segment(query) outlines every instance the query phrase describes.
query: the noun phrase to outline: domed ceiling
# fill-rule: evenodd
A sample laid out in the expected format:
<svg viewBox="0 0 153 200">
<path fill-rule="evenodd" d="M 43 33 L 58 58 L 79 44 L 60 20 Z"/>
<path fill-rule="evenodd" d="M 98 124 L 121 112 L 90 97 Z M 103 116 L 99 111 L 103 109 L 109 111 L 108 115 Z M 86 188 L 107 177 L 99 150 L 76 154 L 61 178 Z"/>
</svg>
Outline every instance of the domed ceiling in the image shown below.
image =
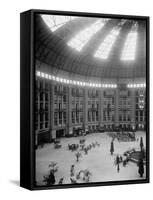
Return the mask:
<svg viewBox="0 0 153 200">
<path fill-rule="evenodd" d="M 36 28 L 35 33 L 36 44 L 35 42 L 36 59 L 41 62 L 49 65 L 49 67 L 59 70 L 63 70 L 68 72 L 86 76 L 112 78 L 128 78 L 145 77 L 146 73 L 146 27 L 145 21 L 140 20 L 136 20 L 108 18 L 99 18 L 60 16 L 50 15 L 37 15 L 36 20 Z"/>
</svg>

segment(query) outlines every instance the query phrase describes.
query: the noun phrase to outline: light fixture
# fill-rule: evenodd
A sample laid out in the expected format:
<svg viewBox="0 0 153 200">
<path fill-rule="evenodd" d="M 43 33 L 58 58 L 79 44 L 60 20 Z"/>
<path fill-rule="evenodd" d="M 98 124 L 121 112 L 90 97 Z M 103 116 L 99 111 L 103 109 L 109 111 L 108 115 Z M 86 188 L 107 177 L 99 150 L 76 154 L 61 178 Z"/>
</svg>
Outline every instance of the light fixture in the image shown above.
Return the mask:
<svg viewBox="0 0 153 200">
<path fill-rule="evenodd" d="M 36 75 L 38 76 L 42 75 L 40 73 L 40 71 L 36 71 Z"/>
<path fill-rule="evenodd" d="M 138 84 L 134 83 L 136 84 L 127 84 L 127 88 L 145 88 L 146 86 L 146 84 L 144 83 L 136 83 Z"/>
<path fill-rule="evenodd" d="M 82 86 L 85 86 L 99 88 L 117 88 L 117 84 L 105 84 L 90 82 L 84 82 L 75 80 L 71 80 L 56 76 L 45 73 L 44 72 L 36 71 L 36 76 L 39 77 L 47 79 L 56 81 L 61 83 L 70 84 Z"/>
</svg>

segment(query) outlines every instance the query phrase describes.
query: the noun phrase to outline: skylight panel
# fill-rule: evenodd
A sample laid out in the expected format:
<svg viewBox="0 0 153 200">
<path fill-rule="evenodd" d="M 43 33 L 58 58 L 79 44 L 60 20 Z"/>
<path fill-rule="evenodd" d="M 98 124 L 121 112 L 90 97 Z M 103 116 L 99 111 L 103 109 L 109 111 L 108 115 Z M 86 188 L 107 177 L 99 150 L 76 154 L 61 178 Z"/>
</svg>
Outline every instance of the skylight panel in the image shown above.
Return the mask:
<svg viewBox="0 0 153 200">
<path fill-rule="evenodd" d="M 110 52 L 114 43 L 115 43 L 115 41 L 120 31 L 121 30 L 117 29 L 114 28 L 111 32 L 105 39 L 100 46 L 96 52 L 94 56 L 97 57 L 104 59 L 107 59 Z"/>
<path fill-rule="evenodd" d="M 73 38 L 68 42 L 68 46 L 72 47 L 73 48 L 78 51 L 81 51 L 83 47 L 84 47 L 94 34 L 100 30 L 101 29 L 102 29 L 108 19 L 101 19 L 103 20 L 98 20 L 94 23 L 88 27 L 81 31 Z"/>
<path fill-rule="evenodd" d="M 73 20 L 77 18 L 78 17 L 64 16 L 48 15 L 41 15 L 41 16 L 43 20 L 50 29 L 52 32 L 56 31 L 57 29 L 64 25 L 71 20 Z"/>
<path fill-rule="evenodd" d="M 121 60 L 134 60 L 135 58 L 136 44 L 137 36 L 137 32 L 130 32 L 127 37 L 124 47 L 122 55 Z"/>
<path fill-rule="evenodd" d="M 121 60 L 134 60 L 135 58 L 136 47 L 137 37 L 137 33 L 138 23 L 134 23 L 130 32 L 127 37 L 123 50 L 121 58 Z"/>
<path fill-rule="evenodd" d="M 123 19 L 122 19 L 115 28 L 113 28 L 111 32 L 110 32 L 108 36 L 106 36 L 106 37 L 99 47 L 94 56 L 102 59 L 107 59 L 112 48 L 114 43 L 115 43 L 116 40 L 118 35 L 119 35 L 120 31 L 120 30 L 127 20 Z"/>
</svg>

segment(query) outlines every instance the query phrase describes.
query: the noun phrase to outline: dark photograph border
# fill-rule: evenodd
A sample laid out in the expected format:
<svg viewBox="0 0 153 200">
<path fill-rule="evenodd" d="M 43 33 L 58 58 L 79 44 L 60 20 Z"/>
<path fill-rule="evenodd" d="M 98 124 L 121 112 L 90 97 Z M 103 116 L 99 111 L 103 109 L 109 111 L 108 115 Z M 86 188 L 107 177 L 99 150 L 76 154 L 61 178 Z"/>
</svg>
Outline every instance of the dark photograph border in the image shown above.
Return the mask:
<svg viewBox="0 0 153 200">
<path fill-rule="evenodd" d="M 89 187 L 100 186 L 121 185 L 132 184 L 149 183 L 149 174 L 150 156 L 149 151 L 150 147 L 149 124 L 149 111 L 150 107 L 149 96 L 149 52 L 149 17 L 147 16 L 118 15 L 114 14 L 85 13 L 80 12 L 58 11 L 36 10 L 30 10 L 25 12 L 21 13 L 20 22 L 20 64 L 21 68 L 20 73 L 20 118 L 21 122 L 20 123 L 20 186 L 31 190 L 54 189 L 72 188 Z M 110 18 L 119 19 L 124 18 L 134 20 L 142 20 L 146 21 L 146 162 L 146 178 L 138 180 L 113 181 L 103 182 L 96 182 L 73 184 L 67 184 L 48 186 L 36 186 L 36 164 L 35 157 L 36 159 L 35 142 L 35 130 L 34 126 L 35 116 L 34 104 L 35 94 L 35 48 L 36 40 L 35 42 L 36 34 L 35 30 L 36 24 L 36 14 L 46 14 L 61 15 L 100 18 Z"/>
</svg>

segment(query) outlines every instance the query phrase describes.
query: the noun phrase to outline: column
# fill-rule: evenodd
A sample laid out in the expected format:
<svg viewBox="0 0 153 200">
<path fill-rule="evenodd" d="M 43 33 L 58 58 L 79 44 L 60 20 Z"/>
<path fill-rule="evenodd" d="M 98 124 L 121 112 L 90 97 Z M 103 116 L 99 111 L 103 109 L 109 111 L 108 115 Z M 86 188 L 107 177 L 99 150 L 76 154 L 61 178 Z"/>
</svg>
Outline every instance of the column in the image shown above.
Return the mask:
<svg viewBox="0 0 153 200">
<path fill-rule="evenodd" d="M 37 112 L 38 118 L 38 127 L 36 131 L 35 129 L 35 146 L 37 147 L 39 145 L 38 140 L 38 136 L 40 129 L 40 116 L 39 112 L 40 108 L 40 92 L 39 87 L 40 89 L 40 83 L 39 79 L 36 79 L 37 82 L 38 80 L 38 83 L 37 88 L 38 86 L 36 94 L 37 96 L 38 101 L 37 99 L 38 109 L 37 107 L 38 111 L 38 114 Z M 36 91 L 36 88 L 35 89 Z M 36 104 L 36 101 L 35 102 Z"/>
<path fill-rule="evenodd" d="M 98 114 L 99 120 L 98 118 L 99 125 L 99 129 L 101 127 L 102 117 L 102 99 L 101 94 L 102 96 L 101 92 L 102 93 L 100 89 L 98 92 L 99 102 L 99 107 Z"/>
<path fill-rule="evenodd" d="M 119 126 L 119 100 L 120 102 L 119 95 L 119 88 L 116 88 L 115 95 L 115 126 Z"/>
<path fill-rule="evenodd" d="M 66 109 L 67 107 L 66 112 L 66 117 L 67 119 L 66 118 L 67 128 L 66 133 L 67 131 L 66 135 L 71 136 L 73 135 L 72 119 L 72 101 L 71 90 L 71 86 L 68 86 L 67 89 L 67 93 L 66 91 L 67 95 L 66 93 L 67 98 L 67 102 Z"/>
<path fill-rule="evenodd" d="M 131 122 L 132 128 L 135 128 L 136 126 L 135 122 L 135 118 L 136 104 L 135 94 L 135 90 L 132 90 L 131 88 Z"/>
<path fill-rule="evenodd" d="M 83 109 L 84 117 L 84 126 L 85 132 L 88 131 L 88 89 L 84 88 L 84 111 Z"/>
<path fill-rule="evenodd" d="M 55 139 L 56 137 L 56 132 L 54 124 L 54 86 L 53 82 L 51 82 L 50 93 L 50 139 L 51 141 Z"/>
<path fill-rule="evenodd" d="M 99 103 L 100 101 L 99 108 L 100 118 L 99 123 L 100 127 L 103 127 L 104 123 L 103 118 L 103 107 L 104 109 L 103 102 L 104 99 L 103 94 L 103 89 L 100 89 L 99 93 L 100 95 L 100 99 Z"/>
</svg>

